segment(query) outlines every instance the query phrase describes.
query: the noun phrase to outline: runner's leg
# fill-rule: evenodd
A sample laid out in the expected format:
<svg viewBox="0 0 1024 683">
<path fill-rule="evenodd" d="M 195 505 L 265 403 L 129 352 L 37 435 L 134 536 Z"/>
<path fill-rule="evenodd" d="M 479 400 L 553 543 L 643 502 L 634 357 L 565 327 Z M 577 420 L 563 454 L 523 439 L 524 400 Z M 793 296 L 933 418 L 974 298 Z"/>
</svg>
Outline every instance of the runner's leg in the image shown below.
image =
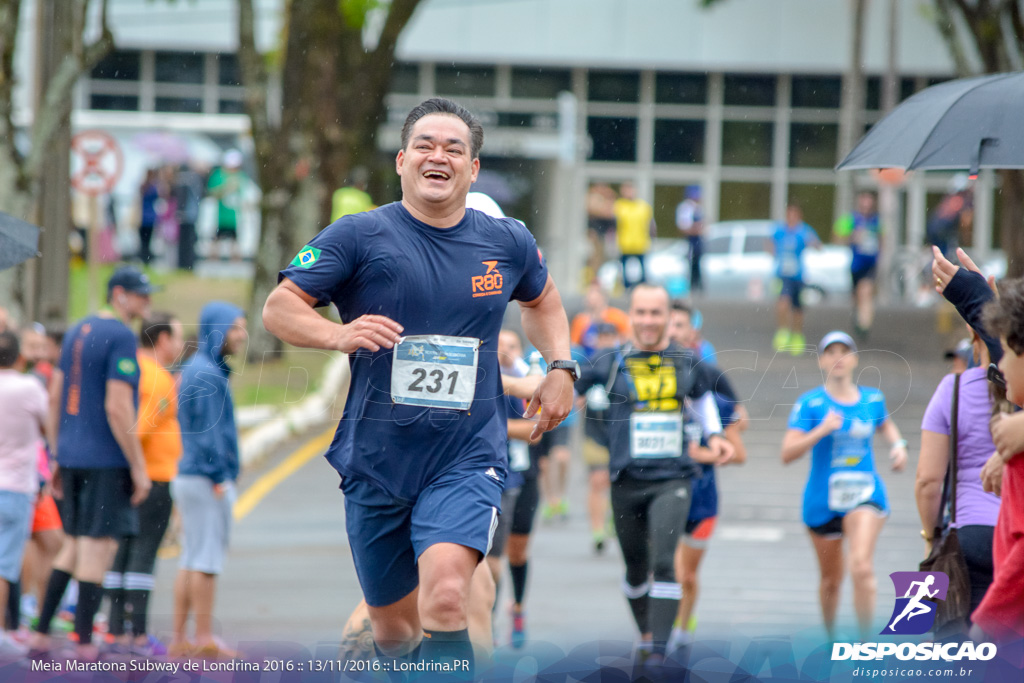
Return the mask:
<svg viewBox="0 0 1024 683">
<path fill-rule="evenodd" d="M 843 558 L 842 537 L 826 537 L 810 531 L 811 539 L 815 549 L 820 571 L 819 596 L 825 628 L 830 638 L 834 636 L 835 624 L 841 585 L 843 576 Z"/>
<path fill-rule="evenodd" d="M 846 514 L 843 521 L 844 534 L 849 540 L 849 570 L 853 583 L 854 605 L 862 635 L 868 635 L 870 630 L 877 590 L 877 584 L 874 572 L 873 559 L 877 539 L 887 519 L 874 507 L 864 506 L 855 509 Z"/>
<path fill-rule="evenodd" d="M 650 594 L 649 607 L 650 612 L 649 621 L 654 653 L 664 653 L 679 606 L 681 588 L 675 577 L 674 556 L 685 526 L 689 510 L 691 481 L 686 480 L 672 480 L 658 483 L 659 491 L 651 503 L 648 512 L 648 524 L 650 532 L 650 562 L 653 572 L 653 582 Z"/>
</svg>

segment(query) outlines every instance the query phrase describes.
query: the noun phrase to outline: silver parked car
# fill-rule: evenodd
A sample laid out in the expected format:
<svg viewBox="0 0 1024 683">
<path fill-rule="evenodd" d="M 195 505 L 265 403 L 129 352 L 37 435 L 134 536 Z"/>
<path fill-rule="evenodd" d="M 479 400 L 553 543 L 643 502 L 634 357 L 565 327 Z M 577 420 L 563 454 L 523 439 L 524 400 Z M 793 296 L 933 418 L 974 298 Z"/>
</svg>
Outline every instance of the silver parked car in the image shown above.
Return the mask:
<svg viewBox="0 0 1024 683">
<path fill-rule="evenodd" d="M 774 296 L 775 261 L 768 249 L 768 243 L 777 223 L 769 220 L 739 220 L 718 222 L 708 226 L 704 242 L 704 254 L 701 263 L 705 297 L 762 300 Z M 821 250 L 807 249 L 804 253 L 804 279 L 807 284 L 805 302 L 813 304 L 827 297 L 838 298 L 849 296 L 851 288 L 849 248 L 836 245 L 824 245 Z M 684 295 L 689 289 L 689 247 L 686 239 L 658 240 L 645 260 L 648 281 L 665 285 L 673 296 Z M 621 281 L 621 264 L 617 261 L 609 261 L 600 268 L 599 278 L 607 289 Z"/>
</svg>

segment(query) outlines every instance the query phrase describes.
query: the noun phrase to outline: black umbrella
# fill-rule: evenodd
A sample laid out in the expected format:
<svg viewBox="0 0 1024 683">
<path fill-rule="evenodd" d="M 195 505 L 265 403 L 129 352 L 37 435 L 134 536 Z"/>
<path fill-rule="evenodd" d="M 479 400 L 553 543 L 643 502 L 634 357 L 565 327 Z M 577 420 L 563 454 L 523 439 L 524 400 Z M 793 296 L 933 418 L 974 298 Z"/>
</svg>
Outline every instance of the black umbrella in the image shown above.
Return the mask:
<svg viewBox="0 0 1024 683">
<path fill-rule="evenodd" d="M 0 270 L 12 267 L 28 259 L 35 257 L 38 253 L 39 228 L 6 213 L 0 212 Z"/>
<path fill-rule="evenodd" d="M 869 131 L 845 159 L 837 166 L 837 170 L 892 168 L 935 170 L 968 170 L 973 176 L 982 168 L 1024 168 L 1024 71 L 961 79 L 935 85 L 916 94 L 895 108 Z"/>
</svg>

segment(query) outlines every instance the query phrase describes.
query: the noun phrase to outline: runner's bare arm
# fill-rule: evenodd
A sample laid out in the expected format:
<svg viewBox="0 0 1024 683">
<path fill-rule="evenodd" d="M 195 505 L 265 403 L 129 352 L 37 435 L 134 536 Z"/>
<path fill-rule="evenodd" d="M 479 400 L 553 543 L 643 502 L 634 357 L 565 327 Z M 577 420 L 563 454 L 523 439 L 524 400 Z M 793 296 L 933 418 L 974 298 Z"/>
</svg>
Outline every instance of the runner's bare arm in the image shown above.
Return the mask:
<svg viewBox="0 0 1024 683">
<path fill-rule="evenodd" d="M 523 377 L 518 377 L 502 374 L 503 390 L 506 395 L 526 400 L 530 399 L 543 380 L 543 376 L 538 375 Z"/>
<path fill-rule="evenodd" d="M 147 474 L 145 461 L 140 441 L 136 432 L 137 420 L 133 387 L 126 382 L 112 379 L 106 382 L 105 410 L 112 434 L 123 452 L 130 466 L 133 489 L 131 500 L 133 505 L 138 505 L 147 497 L 152 484 Z"/>
<path fill-rule="evenodd" d="M 507 421 L 508 437 L 512 439 L 529 442 L 531 439 L 531 435 L 535 425 L 534 421 L 523 419 L 510 419 Z"/>
<path fill-rule="evenodd" d="M 523 328 L 529 341 L 539 350 L 547 362 L 570 359 L 569 324 L 558 292 L 550 275 L 540 296 L 529 302 L 520 302 Z M 534 417 L 539 409 L 542 415 L 532 434 L 532 440 L 557 426 L 571 412 L 573 396 L 573 377 L 567 372 L 559 370 L 548 373 L 531 399 L 526 414 L 527 418 Z"/>
<path fill-rule="evenodd" d="M 784 464 L 788 464 L 802 457 L 806 452 L 812 448 L 822 439 L 841 427 L 843 418 L 837 412 L 829 411 L 824 420 L 818 425 L 809 431 L 804 431 L 797 429 L 788 429 L 782 442 L 781 457 Z"/>
<path fill-rule="evenodd" d="M 907 442 L 902 437 L 898 428 L 892 419 L 886 419 L 884 423 L 878 429 L 891 445 L 890 457 L 892 470 L 898 472 L 903 470 L 907 461 Z"/>
<path fill-rule="evenodd" d="M 54 368 L 49 388 L 49 403 L 45 436 L 49 445 L 51 454 L 56 458 L 61 411 L 61 403 L 63 391 L 64 374 L 60 369 Z"/>
<path fill-rule="evenodd" d="M 387 317 L 378 315 L 365 315 L 345 324 L 334 323 L 321 316 L 314 310 L 315 298 L 308 295 L 286 277 L 271 293 L 263 309 L 263 322 L 266 329 L 284 342 L 300 347 L 343 351 L 348 354 L 362 347 L 375 352 L 383 348 L 393 348 L 403 330 L 402 326 Z"/>
</svg>

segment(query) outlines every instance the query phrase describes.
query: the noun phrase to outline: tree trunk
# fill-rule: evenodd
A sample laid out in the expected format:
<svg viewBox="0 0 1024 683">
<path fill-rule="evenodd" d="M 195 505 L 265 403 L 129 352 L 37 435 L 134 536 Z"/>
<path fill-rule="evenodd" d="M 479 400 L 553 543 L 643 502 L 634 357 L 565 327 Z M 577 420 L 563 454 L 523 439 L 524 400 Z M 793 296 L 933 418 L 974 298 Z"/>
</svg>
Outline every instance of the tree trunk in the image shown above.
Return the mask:
<svg viewBox="0 0 1024 683">
<path fill-rule="evenodd" d="M 1002 202 L 1001 237 L 1002 247 L 1007 257 L 1007 268 L 1006 277 L 1013 278 L 1024 276 L 1024 171 L 1017 169 L 1000 170 Z"/>
<path fill-rule="evenodd" d="M 249 358 L 256 360 L 279 354 L 282 344 L 263 329 L 261 315 L 267 297 L 277 284 L 277 274 L 329 220 L 331 192 L 343 185 L 351 168 L 357 164 L 372 165 L 377 156 L 376 129 L 386 116 L 385 102 L 397 38 L 421 0 L 391 0 L 386 6 L 387 15 L 374 49 L 368 48 L 364 37 L 366 12 L 372 4 L 333 0 L 308 0 L 287 3 L 286 34 L 279 64 L 283 106 L 278 117 L 268 115 L 266 94 L 270 77 L 255 44 L 255 14 L 252 0 L 239 0 L 239 53 L 247 111 L 252 121 L 259 183 L 265 195 L 261 207 L 262 231 L 254 281 L 248 308 L 250 323 Z"/>
<path fill-rule="evenodd" d="M 850 0 L 852 6 L 851 41 L 850 58 L 843 79 L 842 106 L 840 114 L 840 160 L 846 156 L 863 133 L 862 113 L 864 106 L 863 41 L 866 6 L 867 0 Z M 838 173 L 837 205 L 840 213 L 845 213 L 853 204 L 854 175 L 850 173 Z"/>
<path fill-rule="evenodd" d="M 48 0 L 36 3 L 41 36 L 51 43 L 45 51 L 40 77 L 39 92 L 31 126 L 27 131 L 31 140 L 27 154 L 21 154 L 14 144 L 15 132 L 12 120 L 13 110 L 14 57 L 18 35 L 21 0 L 0 0 L 0 210 L 27 221 L 33 221 L 39 195 L 41 178 L 45 177 L 48 183 L 62 184 L 62 179 L 46 172 L 54 164 L 67 164 L 69 153 L 69 120 L 73 90 L 80 75 L 93 67 L 114 45 L 107 21 L 107 0 L 101 0 L 99 39 L 87 45 L 83 38 L 91 0 Z M 38 277 L 29 279 L 25 265 L 0 272 L 0 304 L 21 318 L 25 315 L 25 304 L 38 300 Z M 38 263 L 33 266 L 44 278 L 49 274 L 67 274 L 67 260 L 58 253 L 50 253 L 49 241 L 56 241 L 56 252 L 60 251 L 61 212 L 67 213 L 67 200 L 58 195 L 47 201 L 57 218 L 45 220 L 43 228 L 53 227 L 53 232 L 45 233 L 40 245 L 47 246 L 46 270 L 40 270 Z M 65 313 L 67 294 L 66 287 L 54 291 L 52 298 L 63 300 L 58 312 L 45 317 L 52 321 Z M 60 37 L 52 24 L 58 19 L 60 23 Z M 55 16 L 46 16 L 51 9 Z"/>
</svg>

